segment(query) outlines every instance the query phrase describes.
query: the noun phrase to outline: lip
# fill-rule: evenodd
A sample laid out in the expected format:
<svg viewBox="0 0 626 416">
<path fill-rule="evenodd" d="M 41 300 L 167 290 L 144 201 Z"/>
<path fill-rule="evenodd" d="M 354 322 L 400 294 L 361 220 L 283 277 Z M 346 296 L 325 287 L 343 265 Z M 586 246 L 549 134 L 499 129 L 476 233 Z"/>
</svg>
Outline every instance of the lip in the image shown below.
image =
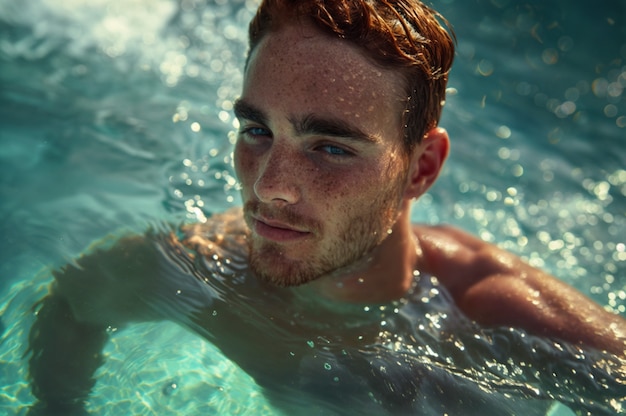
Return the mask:
<svg viewBox="0 0 626 416">
<path fill-rule="evenodd" d="M 266 239 L 278 242 L 288 242 L 304 238 L 310 234 L 309 232 L 297 229 L 290 225 L 275 221 L 253 217 L 253 226 L 255 233 Z"/>
</svg>

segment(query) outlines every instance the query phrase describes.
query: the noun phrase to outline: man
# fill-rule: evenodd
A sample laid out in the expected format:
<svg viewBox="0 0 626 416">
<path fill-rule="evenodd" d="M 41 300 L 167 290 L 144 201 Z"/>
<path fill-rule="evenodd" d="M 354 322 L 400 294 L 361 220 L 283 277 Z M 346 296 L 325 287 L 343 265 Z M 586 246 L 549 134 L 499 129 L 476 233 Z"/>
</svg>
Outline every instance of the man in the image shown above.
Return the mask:
<svg viewBox="0 0 626 416">
<path fill-rule="evenodd" d="M 241 184 L 244 207 L 215 216 L 206 223 L 184 226 L 180 233 L 156 232 L 122 238 L 111 248 L 96 250 L 56 274 L 51 293 L 42 302 L 31 335 L 30 373 L 34 395 L 40 400 L 33 409 L 61 413 L 81 408 L 94 382 L 93 374 L 103 360 L 99 354 L 108 337 L 106 329 L 141 320 L 172 319 L 206 336 L 269 391 L 281 406 L 280 388 L 295 385 L 339 408 L 356 405 L 351 398 L 370 390 L 381 409 L 403 413 L 425 408 L 419 396 L 426 388 L 440 392 L 448 388 L 459 396 L 461 384 L 409 362 L 388 379 L 373 364 L 358 353 L 379 340 L 385 323 L 358 324 L 367 319 L 355 312 L 353 305 L 410 304 L 435 276 L 448 291 L 458 309 L 480 325 L 514 327 L 538 335 L 623 356 L 626 348 L 626 323 L 621 317 L 609 313 L 574 289 L 492 245 L 451 227 L 411 225 L 411 202 L 425 193 L 437 178 L 450 147 L 446 131 L 438 127 L 454 45 L 434 11 L 415 0 L 384 1 L 346 0 L 325 1 L 265 0 L 250 26 L 250 48 L 242 93 L 234 108 L 241 127 L 235 149 L 235 169 Z M 307 372 L 321 356 L 346 381 L 338 392 Z M 476 415 L 496 408 L 466 392 L 461 399 L 449 405 L 453 415 L 470 402 Z M 293 339 L 304 339 L 317 330 L 330 345 L 313 356 Z M 308 313 L 317 326 L 297 320 Z M 392 333 L 393 339 L 402 339 L 403 333 Z M 332 355 L 333 348 L 347 353 Z"/>
</svg>

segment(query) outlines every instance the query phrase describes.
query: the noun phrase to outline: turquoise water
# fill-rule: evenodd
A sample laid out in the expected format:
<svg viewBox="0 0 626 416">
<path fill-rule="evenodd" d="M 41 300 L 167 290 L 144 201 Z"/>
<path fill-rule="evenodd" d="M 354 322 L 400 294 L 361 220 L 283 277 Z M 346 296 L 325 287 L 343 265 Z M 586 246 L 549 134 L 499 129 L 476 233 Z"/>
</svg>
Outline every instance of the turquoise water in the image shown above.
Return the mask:
<svg viewBox="0 0 626 416">
<path fill-rule="evenodd" d="M 198 220 L 240 203 L 230 164 L 233 118 L 230 109 L 240 87 L 247 24 L 255 3 L 242 1 L 36 0 L 19 1 L 0 0 L 0 308 L 2 312 L 0 412 L 19 413 L 32 399 L 25 380 L 25 338 L 33 318 L 31 307 L 45 292 L 50 279 L 47 269 L 67 263 L 99 238 L 129 230 L 141 231 L 158 221 Z M 626 99 L 626 1 L 612 1 L 591 8 L 565 1 L 539 2 L 441 0 L 433 3 L 453 24 L 460 42 L 443 121 L 453 140 L 452 155 L 438 185 L 414 208 L 415 221 L 454 223 L 502 245 L 583 291 L 610 310 L 626 315 Z M 133 325 L 114 334 L 90 406 L 98 414 L 278 414 L 253 380 L 203 338 L 170 322 Z M 530 385 L 576 409 L 578 397 L 592 396 L 584 375 L 572 385 L 571 378 L 505 374 L 503 369 L 489 370 L 506 378 L 531 380 Z M 616 412 L 626 394 L 613 379 L 596 414 Z M 483 377 L 488 355 L 470 360 L 475 379 Z M 571 367 L 597 376 L 601 371 L 576 361 Z M 555 414 L 572 414 L 563 405 Z M 507 371 L 522 368 L 517 361 Z M 549 375 L 548 368 L 531 367 Z"/>
</svg>

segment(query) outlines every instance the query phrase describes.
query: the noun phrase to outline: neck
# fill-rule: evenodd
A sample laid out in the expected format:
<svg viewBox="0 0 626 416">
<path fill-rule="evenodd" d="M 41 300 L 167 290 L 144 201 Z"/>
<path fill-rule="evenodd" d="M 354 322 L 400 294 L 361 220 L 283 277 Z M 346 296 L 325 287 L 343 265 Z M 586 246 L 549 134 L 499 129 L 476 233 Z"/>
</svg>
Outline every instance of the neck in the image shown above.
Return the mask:
<svg viewBox="0 0 626 416">
<path fill-rule="evenodd" d="M 346 269 L 334 274 L 322 277 L 315 281 L 305 285 L 304 290 L 311 290 L 331 300 L 356 303 L 384 303 L 399 299 L 411 289 L 414 281 L 414 271 L 417 260 L 418 245 L 410 222 L 410 206 L 404 208 L 392 229 L 392 233 L 377 247 L 358 262 Z"/>
</svg>

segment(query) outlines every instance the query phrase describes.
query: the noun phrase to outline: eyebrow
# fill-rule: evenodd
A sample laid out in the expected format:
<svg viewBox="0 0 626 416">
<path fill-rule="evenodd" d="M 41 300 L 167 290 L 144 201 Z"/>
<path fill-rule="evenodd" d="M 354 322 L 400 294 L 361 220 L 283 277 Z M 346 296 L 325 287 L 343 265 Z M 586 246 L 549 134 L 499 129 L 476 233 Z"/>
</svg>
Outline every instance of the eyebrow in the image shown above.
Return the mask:
<svg viewBox="0 0 626 416">
<path fill-rule="evenodd" d="M 293 126 L 297 135 L 315 135 L 342 138 L 372 143 L 379 142 L 377 138 L 364 132 L 360 129 L 338 118 L 334 118 L 320 117 L 313 114 L 309 114 L 301 118 L 290 117 L 289 120 Z M 243 119 L 264 125 L 268 125 L 268 118 L 264 112 L 239 98 L 234 104 L 233 109 L 235 115 L 239 120 Z"/>
<path fill-rule="evenodd" d="M 264 112 L 251 105 L 240 99 L 235 101 L 233 108 L 234 115 L 239 119 L 244 119 L 264 125 L 267 125 L 267 117 Z"/>
<path fill-rule="evenodd" d="M 295 127 L 296 132 L 301 135 L 315 135 L 342 138 L 374 143 L 379 141 L 376 137 L 367 134 L 357 127 L 350 124 L 341 119 L 335 118 L 324 118 L 309 114 L 299 120 L 289 119 Z"/>
</svg>

